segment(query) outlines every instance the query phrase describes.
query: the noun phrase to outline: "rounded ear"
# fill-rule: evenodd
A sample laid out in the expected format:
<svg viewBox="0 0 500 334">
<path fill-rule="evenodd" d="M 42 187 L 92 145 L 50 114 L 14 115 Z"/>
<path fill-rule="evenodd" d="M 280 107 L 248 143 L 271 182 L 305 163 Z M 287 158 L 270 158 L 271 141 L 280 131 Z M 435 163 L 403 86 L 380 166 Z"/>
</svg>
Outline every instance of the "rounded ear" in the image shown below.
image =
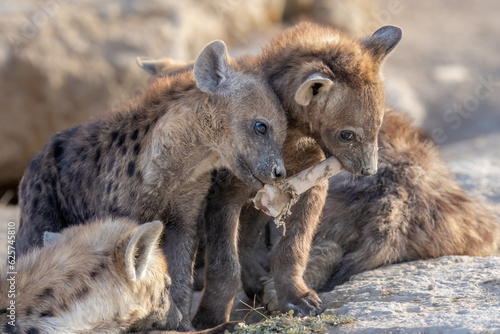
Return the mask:
<svg viewBox="0 0 500 334">
<path fill-rule="evenodd" d="M 43 245 L 45 246 L 53 244 L 61 235 L 61 233 L 57 233 L 46 231 L 44 232 L 43 241 Z"/>
<path fill-rule="evenodd" d="M 309 105 L 314 96 L 328 91 L 334 82 L 323 74 L 318 72 L 312 74 L 300 85 L 295 94 L 295 100 L 299 105 L 304 106 Z"/>
<path fill-rule="evenodd" d="M 194 67 L 194 76 L 198 87 L 203 91 L 210 94 L 214 94 L 222 89 L 222 85 L 235 71 L 229 62 L 229 57 L 227 52 L 227 48 L 224 42 L 220 40 L 216 40 L 207 45 L 202 51 L 196 60 Z"/>
<path fill-rule="evenodd" d="M 158 244 L 160 236 L 163 230 L 163 224 L 159 221 L 152 222 L 141 225 L 131 238 L 127 246 L 125 254 L 125 264 L 127 276 L 131 281 L 135 281 L 137 279 L 142 279 L 151 261 L 152 252 Z"/>
<path fill-rule="evenodd" d="M 362 41 L 362 45 L 365 49 L 370 51 L 377 58 L 381 61 L 392 51 L 402 38 L 402 31 L 400 28 L 393 26 L 383 26 L 373 33 L 373 35 L 366 39 Z"/>
</svg>

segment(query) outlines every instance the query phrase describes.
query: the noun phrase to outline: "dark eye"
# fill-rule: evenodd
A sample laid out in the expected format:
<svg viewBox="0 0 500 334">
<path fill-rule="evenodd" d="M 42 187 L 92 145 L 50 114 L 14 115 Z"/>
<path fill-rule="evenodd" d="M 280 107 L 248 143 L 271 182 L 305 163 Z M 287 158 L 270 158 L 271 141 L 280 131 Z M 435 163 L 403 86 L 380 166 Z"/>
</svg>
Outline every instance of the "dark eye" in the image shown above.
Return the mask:
<svg viewBox="0 0 500 334">
<path fill-rule="evenodd" d="M 256 122 L 254 126 L 255 131 L 258 135 L 259 134 L 263 135 L 267 133 L 267 127 L 264 123 L 258 122 Z"/>
<path fill-rule="evenodd" d="M 341 141 L 347 142 L 352 141 L 355 137 L 355 133 L 351 131 L 347 130 L 344 130 L 340 132 L 339 137 Z"/>
</svg>

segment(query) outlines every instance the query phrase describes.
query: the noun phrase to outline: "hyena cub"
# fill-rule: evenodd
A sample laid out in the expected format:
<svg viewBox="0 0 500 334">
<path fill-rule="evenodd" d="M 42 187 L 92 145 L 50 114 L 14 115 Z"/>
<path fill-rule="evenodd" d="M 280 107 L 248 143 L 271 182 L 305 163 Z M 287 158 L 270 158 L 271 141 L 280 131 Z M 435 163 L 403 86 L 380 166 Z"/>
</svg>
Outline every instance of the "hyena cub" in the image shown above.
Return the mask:
<svg viewBox="0 0 500 334">
<path fill-rule="evenodd" d="M 219 40 L 208 45 L 198 57 L 193 69 L 172 77 L 159 78 L 143 94 L 119 110 L 104 117 L 55 135 L 47 145 L 31 162 L 21 182 L 20 191 L 21 220 L 18 238 L 19 252 L 41 245 L 43 231 L 59 231 L 66 227 L 102 217 L 128 217 L 139 222 L 159 220 L 165 223 L 161 246 L 168 262 L 172 280 L 171 294 L 183 317 L 181 328 L 190 328 L 189 311 L 191 295 L 192 267 L 197 241 L 197 221 L 211 181 L 210 171 L 225 166 L 250 186 L 257 187 L 285 177 L 282 148 L 286 132 L 286 119 L 277 99 L 262 78 L 258 68 L 248 69 L 241 68 L 229 58 L 225 44 Z"/>
<path fill-rule="evenodd" d="M 412 260 L 434 258 L 446 255 L 488 256 L 498 254 L 500 243 L 499 219 L 477 200 L 469 197 L 458 184 L 440 156 L 438 148 L 424 133 L 412 125 L 403 114 L 390 110 L 385 115 L 379 138 L 379 170 L 376 175 L 366 178 L 355 178 L 344 173 L 331 178 L 329 182 L 329 192 L 318 231 L 315 236 L 307 269 L 304 278 L 309 287 L 321 291 L 329 291 L 355 274 L 382 266 Z"/>
<path fill-rule="evenodd" d="M 356 40 L 334 29 L 304 23 L 291 28 L 275 38 L 258 57 L 246 57 L 239 60 L 241 66 L 263 68 L 266 79 L 284 106 L 288 121 L 287 137 L 284 146 L 287 174 L 292 175 L 321 161 L 327 156 L 336 156 L 350 173 L 358 175 L 373 175 L 377 170 L 377 139 L 385 107 L 384 89 L 380 65 L 401 39 L 401 29 L 387 25 L 376 31 L 373 35 L 362 40 Z M 241 184 L 237 175 L 218 170 L 205 210 L 206 246 L 205 290 L 193 323 L 200 328 L 227 321 L 233 298 L 239 286 L 240 262 L 244 289 L 250 297 L 263 294 L 263 282 L 270 276 L 257 260 L 255 254 L 259 249 L 257 241 L 270 217 L 252 208 L 248 201 L 254 194 Z M 319 310 L 320 301 L 315 291 L 308 288 L 303 279 L 311 243 L 327 193 L 327 184 L 323 182 L 302 195 L 285 221 L 286 233 L 276 248 L 271 265 L 281 311 L 292 309 L 299 315 L 308 315 Z M 166 69 L 166 75 L 181 73 L 189 68 L 165 60 L 157 62 L 148 60 L 141 65 L 154 74 Z"/>
<path fill-rule="evenodd" d="M 175 329 L 182 318 L 169 293 L 171 282 L 164 256 L 158 244 L 164 226 L 159 222 L 146 223 L 140 226 L 128 219 L 107 219 L 69 228 L 51 239 L 44 247 L 34 250 L 19 258 L 16 267 L 17 274 L 13 276 L 16 291 L 15 306 L 15 322 L 9 318 L 9 300 L 5 297 L 0 299 L 0 322 L 4 324 L 0 331 L 4 333 L 120 333 L 126 330 L 141 330 L 151 328 Z M 7 269 L 4 265 L 0 273 L 0 292 L 6 297 L 10 283 Z"/>
<path fill-rule="evenodd" d="M 0 302 L 0 323 L 5 324 L 0 329 L 0 333 L 38 334 L 81 333 L 122 333 L 126 331 L 137 332 L 151 328 L 164 329 L 175 329 L 180 321 L 182 316 L 172 300 L 169 290 L 171 283 L 164 255 L 158 244 L 164 225 L 158 221 L 140 225 L 128 219 L 106 219 L 68 228 L 60 233 L 45 233 L 44 248 L 35 249 L 19 259 L 16 266 L 17 273 L 12 280 L 4 266 L 0 272 L 0 293 L 6 297 L 11 284 L 15 285 L 16 292 L 15 307 L 15 318 L 11 314 L 10 300 L 3 298 Z M 206 333 L 223 333 L 225 329 L 233 329 L 236 323 L 228 323 Z"/>
</svg>

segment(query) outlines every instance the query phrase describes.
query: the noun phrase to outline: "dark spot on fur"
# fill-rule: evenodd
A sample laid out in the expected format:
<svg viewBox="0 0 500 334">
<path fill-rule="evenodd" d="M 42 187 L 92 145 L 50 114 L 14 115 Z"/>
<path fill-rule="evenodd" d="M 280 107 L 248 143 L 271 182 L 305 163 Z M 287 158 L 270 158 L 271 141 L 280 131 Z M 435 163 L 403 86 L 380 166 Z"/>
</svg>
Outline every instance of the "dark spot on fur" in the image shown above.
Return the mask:
<svg viewBox="0 0 500 334">
<path fill-rule="evenodd" d="M 99 266 L 101 266 L 99 267 L 103 270 L 106 270 L 108 266 L 107 262 L 105 261 L 101 261 Z"/>
<path fill-rule="evenodd" d="M 95 154 L 94 158 L 94 162 L 97 164 L 99 161 L 101 157 L 101 148 L 98 148 Z"/>
<path fill-rule="evenodd" d="M 43 299 L 53 298 L 54 296 L 54 290 L 51 288 L 46 288 L 41 294 L 37 295 L 37 298 L 40 299 L 45 300 Z"/>
<path fill-rule="evenodd" d="M 113 169 L 115 161 L 115 157 L 113 156 L 111 156 L 107 167 L 107 172 L 109 173 Z"/>
<path fill-rule="evenodd" d="M 34 199 L 32 209 L 35 211 L 38 209 L 39 201 L 38 197 L 37 199 L 36 197 L 35 200 Z"/>
<path fill-rule="evenodd" d="M 39 193 L 40 193 L 42 189 L 41 184 L 42 183 L 37 183 L 35 187 L 35 190 Z"/>
<path fill-rule="evenodd" d="M 31 307 L 27 309 L 26 312 L 26 316 L 31 316 L 33 314 L 33 310 Z"/>
<path fill-rule="evenodd" d="M 99 275 L 99 272 L 95 270 L 96 271 L 92 271 L 90 274 L 90 276 L 93 280 L 94 279 Z"/>
<path fill-rule="evenodd" d="M 140 152 L 141 148 L 141 144 L 140 143 L 136 143 L 138 144 L 135 144 L 133 153 L 137 156 Z"/>
<path fill-rule="evenodd" d="M 54 315 L 53 311 L 51 310 L 46 310 L 48 311 L 44 311 L 40 313 L 40 317 L 53 317 Z"/>
<path fill-rule="evenodd" d="M 11 325 L 7 323 L 3 326 L 3 330 L 2 333 L 6 333 L 10 334 L 13 333 L 18 333 L 17 327 Z"/>
<path fill-rule="evenodd" d="M 84 286 L 80 291 L 78 291 L 76 295 L 77 299 L 80 299 L 86 296 L 89 292 L 90 291 L 88 286 Z"/>
<path fill-rule="evenodd" d="M 63 157 L 64 149 L 64 142 L 60 140 L 59 140 L 55 142 L 53 146 L 53 152 L 56 163 L 60 163 Z"/>
<path fill-rule="evenodd" d="M 7 309 L 3 309 L 1 310 L 0 311 L 0 316 L 2 314 L 6 314 L 7 313 Z"/>
<path fill-rule="evenodd" d="M 121 171 L 120 167 L 119 169 L 118 167 L 115 172 L 115 177 L 118 177 Z"/>
<path fill-rule="evenodd" d="M 127 151 L 127 146 L 123 146 L 122 150 L 122 154 L 123 156 L 126 155 Z"/>
<path fill-rule="evenodd" d="M 126 133 L 122 133 L 124 134 L 121 134 L 119 139 L 118 142 L 118 147 L 120 147 L 124 144 L 126 137 Z"/>
<path fill-rule="evenodd" d="M 132 133 L 131 137 L 132 138 L 130 139 L 135 141 L 138 137 L 139 133 L 139 129 L 137 129 Z"/>
<path fill-rule="evenodd" d="M 31 328 L 27 330 L 26 334 L 40 334 L 40 332 L 37 328 L 33 327 L 31 327 Z"/>
<path fill-rule="evenodd" d="M 145 134 L 147 134 L 150 130 L 151 124 L 148 124 L 145 129 Z"/>
<path fill-rule="evenodd" d="M 128 166 L 127 171 L 128 176 L 131 177 L 134 175 L 135 169 L 135 163 L 136 162 L 133 161 L 129 162 Z"/>
<path fill-rule="evenodd" d="M 110 194 L 112 185 L 112 182 L 109 182 L 106 189 L 106 193 L 109 194 Z"/>
<path fill-rule="evenodd" d="M 114 143 L 114 140 L 115 142 L 118 136 L 118 131 L 114 131 L 114 133 L 113 131 L 111 137 L 112 141 L 111 144 Z"/>
<path fill-rule="evenodd" d="M 154 329 L 158 329 L 162 327 L 161 326 L 159 323 L 155 322 L 152 324 L 152 328 Z"/>
<path fill-rule="evenodd" d="M 60 305 L 59 309 L 66 312 L 69 311 L 69 307 L 66 301 L 63 301 Z"/>
</svg>

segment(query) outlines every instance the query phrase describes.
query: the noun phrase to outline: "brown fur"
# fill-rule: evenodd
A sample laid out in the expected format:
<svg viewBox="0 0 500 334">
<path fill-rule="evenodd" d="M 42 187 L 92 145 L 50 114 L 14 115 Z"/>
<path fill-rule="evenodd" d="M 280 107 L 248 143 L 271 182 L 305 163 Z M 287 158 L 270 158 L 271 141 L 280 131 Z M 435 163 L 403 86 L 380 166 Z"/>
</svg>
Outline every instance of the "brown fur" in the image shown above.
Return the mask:
<svg viewBox="0 0 500 334">
<path fill-rule="evenodd" d="M 347 170 L 354 174 L 370 174 L 376 171 L 377 154 L 376 143 L 385 105 L 383 84 L 380 72 L 381 61 L 399 41 L 400 31 L 395 28 L 383 28 L 371 37 L 361 41 L 355 40 L 333 29 L 304 23 L 288 30 L 273 40 L 257 58 L 245 57 L 239 60 L 242 66 L 263 68 L 268 81 L 285 108 L 289 120 L 286 140 L 284 146 L 287 175 L 292 175 L 331 155 L 337 156 Z M 205 213 L 206 232 L 205 289 L 198 311 L 193 321 L 197 328 L 210 327 L 228 319 L 232 301 L 237 290 L 241 265 L 243 285 L 248 295 L 261 295 L 263 291 L 263 282 L 269 275 L 255 259 L 256 242 L 269 218 L 261 212 L 257 212 L 247 201 L 254 193 L 245 189 L 237 178 L 219 171 L 214 180 Z M 276 282 L 280 311 L 294 309 L 299 316 L 314 313 L 318 310 L 319 299 L 314 291 L 308 288 L 302 278 L 306 265 L 312 239 L 326 196 L 326 182 L 316 186 L 303 195 L 292 209 L 292 213 L 286 220 L 287 233 L 276 248 L 271 266 Z M 171 67 L 171 62 L 164 61 L 155 69 L 166 70 L 166 75 L 184 70 L 177 65 Z M 354 131 L 356 139 L 348 143 L 340 140 L 338 135 L 345 130 Z M 240 221 L 240 242 L 238 245 L 238 216 Z M 240 255 L 238 262 L 237 249 Z"/>
<path fill-rule="evenodd" d="M 386 113 L 379 138 L 379 149 L 380 168 L 376 175 L 365 178 L 355 178 L 344 173 L 330 179 L 329 192 L 318 231 L 315 236 L 305 278 L 307 285 L 316 290 L 328 291 L 360 272 L 395 263 L 453 255 L 485 256 L 498 254 L 500 243 L 499 219 L 477 200 L 469 197 L 458 184 L 440 156 L 437 146 L 399 112 L 391 111 Z"/>
<path fill-rule="evenodd" d="M 285 176 L 281 149 L 285 136 L 285 117 L 275 96 L 262 79 L 259 69 L 242 69 L 228 58 L 223 42 L 213 42 L 206 47 L 198 59 L 195 68 L 175 76 L 158 78 L 144 94 L 119 110 L 104 117 L 55 135 L 43 151 L 33 159 L 22 180 L 20 190 L 21 219 L 18 240 L 19 252 L 26 252 L 29 248 L 40 245 L 43 231 L 59 231 L 68 226 L 83 223 L 96 217 L 129 217 L 140 222 L 159 220 L 165 223 L 162 246 L 168 261 L 173 282 L 172 295 L 183 315 L 182 328 L 190 328 L 189 309 L 191 294 L 192 266 L 197 240 L 197 224 L 210 183 L 210 170 L 226 166 L 250 187 L 256 188 Z M 257 121 L 267 125 L 267 133 L 259 134 L 255 127 Z M 283 173 L 276 173 L 282 167 Z"/>
</svg>

